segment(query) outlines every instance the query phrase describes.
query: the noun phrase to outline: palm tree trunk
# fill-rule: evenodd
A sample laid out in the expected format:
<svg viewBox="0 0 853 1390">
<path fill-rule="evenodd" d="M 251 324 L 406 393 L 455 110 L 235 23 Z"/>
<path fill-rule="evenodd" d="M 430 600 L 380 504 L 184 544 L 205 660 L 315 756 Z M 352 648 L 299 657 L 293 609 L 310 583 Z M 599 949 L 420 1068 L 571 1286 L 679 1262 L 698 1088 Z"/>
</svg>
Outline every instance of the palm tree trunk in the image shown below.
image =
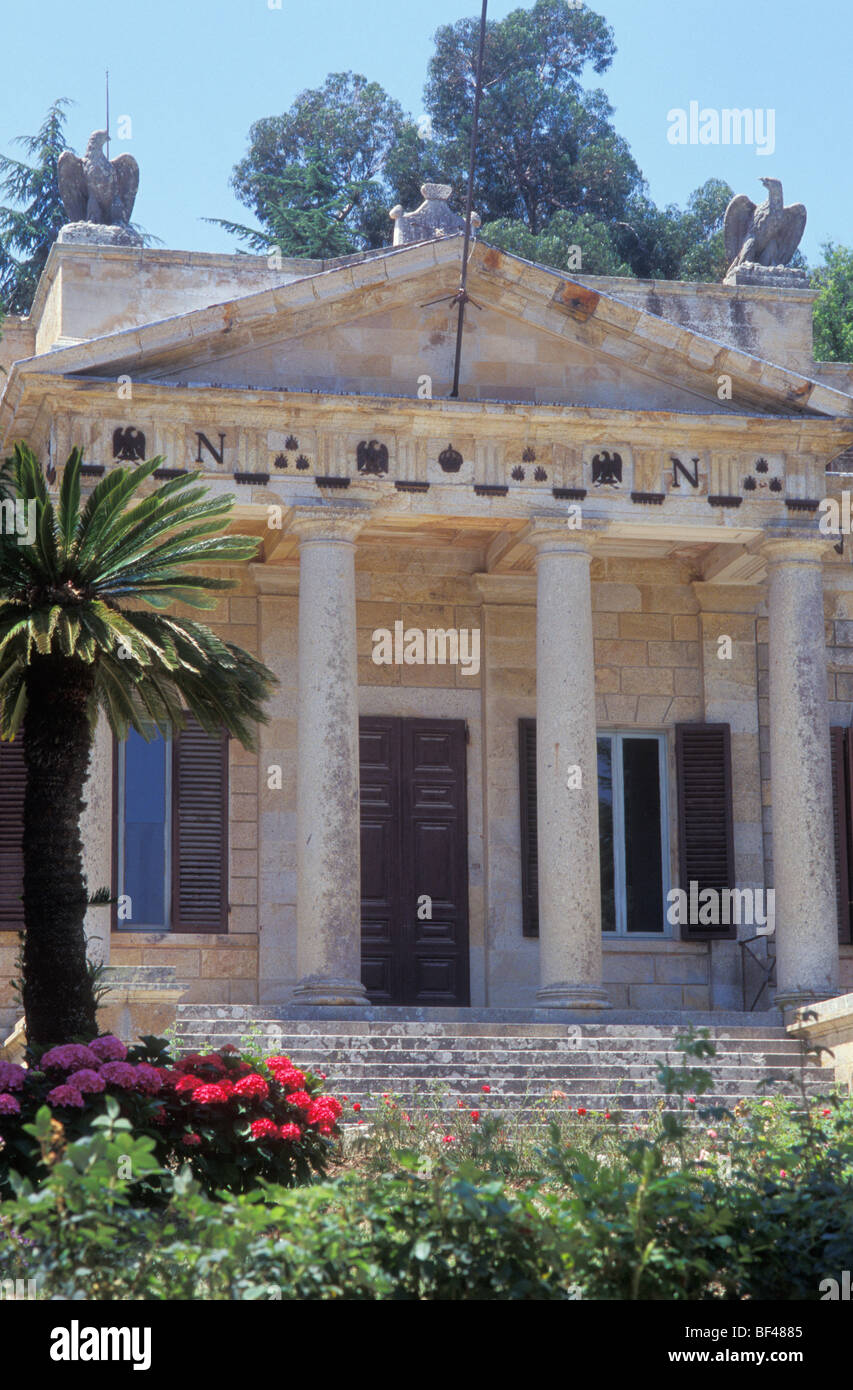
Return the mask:
<svg viewBox="0 0 853 1390">
<path fill-rule="evenodd" d="M 97 1035 L 96 1005 L 87 965 L 84 925 L 88 896 L 83 867 L 80 822 L 92 737 L 88 708 L 94 684 L 93 666 L 59 655 L 34 657 L 26 677 L 28 699 L 24 745 L 27 779 L 24 808 L 24 907 L 25 931 L 22 991 L 29 1045 L 44 1045 L 89 1040 Z"/>
</svg>

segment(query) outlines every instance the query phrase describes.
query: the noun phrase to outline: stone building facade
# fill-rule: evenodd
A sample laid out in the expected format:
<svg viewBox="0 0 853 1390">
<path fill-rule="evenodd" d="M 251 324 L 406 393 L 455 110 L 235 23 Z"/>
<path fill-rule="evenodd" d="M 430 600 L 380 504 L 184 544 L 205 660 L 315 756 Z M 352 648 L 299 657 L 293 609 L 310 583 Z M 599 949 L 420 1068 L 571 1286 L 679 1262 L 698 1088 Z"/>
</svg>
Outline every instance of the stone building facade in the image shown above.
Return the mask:
<svg viewBox="0 0 853 1390">
<path fill-rule="evenodd" d="M 214 629 L 258 655 L 279 677 L 256 753 L 191 741 L 120 749 L 98 728 L 85 815 L 89 886 L 111 883 L 123 908 L 90 911 L 91 949 L 117 966 L 174 966 L 188 1002 L 398 1006 L 698 1012 L 759 1009 L 852 990 L 847 732 L 853 713 L 853 576 L 850 538 L 821 531 L 822 503 L 850 483 L 834 464 L 853 442 L 853 367 L 813 361 L 810 290 L 565 277 L 477 242 L 471 258 L 460 399 L 450 400 L 461 236 L 448 235 L 323 263 L 88 245 L 54 245 L 29 318 L 5 321 L 0 340 L 0 441 L 26 440 L 59 472 L 72 444 L 83 444 L 91 483 L 130 454 L 163 455 L 163 470 L 200 470 L 213 492 L 236 494 L 234 527 L 257 535 L 260 551 L 211 618 Z M 16 948 L 16 752 L 0 749 L 0 1023 L 12 1021 Z M 773 888 L 776 917 L 756 922 L 671 921 L 674 888 L 738 890 L 743 916 Z"/>
</svg>

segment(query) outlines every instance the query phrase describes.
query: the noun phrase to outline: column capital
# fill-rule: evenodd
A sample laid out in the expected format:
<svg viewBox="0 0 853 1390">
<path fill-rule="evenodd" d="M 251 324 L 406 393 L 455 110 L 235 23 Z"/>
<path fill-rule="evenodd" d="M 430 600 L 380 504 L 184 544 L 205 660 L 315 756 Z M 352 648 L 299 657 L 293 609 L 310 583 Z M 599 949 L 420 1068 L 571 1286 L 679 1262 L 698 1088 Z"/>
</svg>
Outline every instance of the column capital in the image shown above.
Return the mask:
<svg viewBox="0 0 853 1390">
<path fill-rule="evenodd" d="M 372 518 L 373 509 L 368 502 L 336 500 L 325 503 L 303 505 L 295 504 L 289 519 L 288 532 L 297 535 L 301 543 L 316 541 L 353 542 Z"/>
<path fill-rule="evenodd" d="M 828 554 L 828 546 L 831 542 L 831 538 L 812 534 L 786 533 L 766 535 L 759 548 L 768 567 L 784 564 L 807 565 L 821 565 Z"/>
<path fill-rule="evenodd" d="M 589 559 L 593 558 L 594 532 L 585 525 L 575 528 L 569 526 L 565 518 L 542 517 L 532 519 L 518 539 L 534 548 L 538 557 L 542 552 L 582 555 Z"/>
</svg>

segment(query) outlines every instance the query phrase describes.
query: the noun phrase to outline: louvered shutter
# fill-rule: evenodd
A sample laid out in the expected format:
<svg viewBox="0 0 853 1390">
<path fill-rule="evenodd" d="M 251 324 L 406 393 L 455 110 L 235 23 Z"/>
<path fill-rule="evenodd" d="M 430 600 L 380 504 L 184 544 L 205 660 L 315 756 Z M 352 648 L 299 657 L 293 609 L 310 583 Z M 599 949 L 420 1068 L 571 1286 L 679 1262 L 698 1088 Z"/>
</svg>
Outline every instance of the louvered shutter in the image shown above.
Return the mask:
<svg viewBox="0 0 853 1390">
<path fill-rule="evenodd" d="M 830 731 L 833 804 L 833 831 L 839 942 L 845 944 L 851 942 L 850 830 L 850 794 L 851 752 L 849 731 L 841 727 L 831 727 Z"/>
<path fill-rule="evenodd" d="M 26 775 L 23 747 L 23 737 L 20 732 L 14 740 L 0 742 L 0 931 L 20 931 L 24 929 L 23 892 L 23 850 L 22 846 L 24 801 Z"/>
<path fill-rule="evenodd" d="M 733 835 L 730 733 L 729 724 L 697 724 L 676 724 L 676 759 L 678 788 L 680 888 L 689 894 L 691 882 L 697 882 L 699 894 L 704 889 L 729 889 L 735 887 Z M 682 938 L 687 939 L 736 939 L 736 925 L 703 926 L 682 923 Z"/>
<path fill-rule="evenodd" d="M 210 736 L 191 718 L 187 727 L 175 736 L 173 758 L 172 928 L 176 931 L 195 932 L 223 932 L 227 930 L 228 902 L 227 873 L 228 844 L 227 783 L 227 735 Z"/>
<path fill-rule="evenodd" d="M 532 718 L 520 718 L 519 723 L 519 775 L 522 876 L 523 936 L 536 938 L 539 934 L 538 901 L 537 797 L 536 762 L 536 721 Z"/>
</svg>

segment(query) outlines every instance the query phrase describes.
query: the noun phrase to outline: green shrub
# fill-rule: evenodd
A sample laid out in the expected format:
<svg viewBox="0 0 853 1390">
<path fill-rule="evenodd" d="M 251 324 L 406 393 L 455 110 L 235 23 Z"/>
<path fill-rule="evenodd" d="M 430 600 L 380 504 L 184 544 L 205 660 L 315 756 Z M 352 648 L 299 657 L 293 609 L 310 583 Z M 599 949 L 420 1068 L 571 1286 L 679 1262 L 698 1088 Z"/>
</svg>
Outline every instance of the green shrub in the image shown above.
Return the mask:
<svg viewBox="0 0 853 1390">
<path fill-rule="evenodd" d="M 282 1184 L 304 1183 L 325 1170 L 342 1107 L 335 1097 L 323 1093 L 322 1080 L 295 1067 L 288 1057 L 246 1060 L 233 1049 L 174 1059 L 165 1040 L 149 1037 L 128 1051 L 118 1039 L 108 1035 L 84 1045 L 68 1044 L 46 1050 L 28 1069 L 0 1060 L 0 1195 L 16 1171 L 38 1182 L 44 1173 L 43 1159 L 30 1125 L 41 1106 L 49 1106 L 66 1139 L 73 1140 L 89 1133 L 112 1096 L 135 1136 L 148 1136 L 159 1166 L 173 1169 L 186 1162 L 207 1193 L 248 1191 L 262 1178 Z M 137 1176 L 136 1198 L 159 1201 L 161 1185 L 157 1172 Z"/>
</svg>

